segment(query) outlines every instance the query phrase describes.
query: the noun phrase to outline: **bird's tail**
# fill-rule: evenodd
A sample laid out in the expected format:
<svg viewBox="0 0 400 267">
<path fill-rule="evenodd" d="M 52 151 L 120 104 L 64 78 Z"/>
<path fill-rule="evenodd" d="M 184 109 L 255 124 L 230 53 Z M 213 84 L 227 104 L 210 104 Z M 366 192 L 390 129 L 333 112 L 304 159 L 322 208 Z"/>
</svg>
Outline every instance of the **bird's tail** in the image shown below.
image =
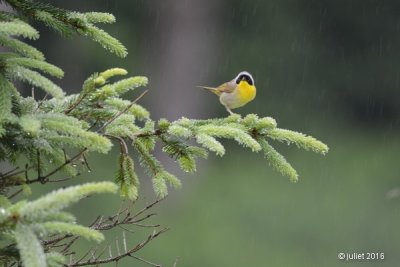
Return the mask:
<svg viewBox="0 0 400 267">
<path fill-rule="evenodd" d="M 220 93 L 218 89 L 219 88 L 210 87 L 202 86 L 198 86 L 196 87 L 201 88 L 209 91 L 217 95 L 220 95 Z"/>
</svg>

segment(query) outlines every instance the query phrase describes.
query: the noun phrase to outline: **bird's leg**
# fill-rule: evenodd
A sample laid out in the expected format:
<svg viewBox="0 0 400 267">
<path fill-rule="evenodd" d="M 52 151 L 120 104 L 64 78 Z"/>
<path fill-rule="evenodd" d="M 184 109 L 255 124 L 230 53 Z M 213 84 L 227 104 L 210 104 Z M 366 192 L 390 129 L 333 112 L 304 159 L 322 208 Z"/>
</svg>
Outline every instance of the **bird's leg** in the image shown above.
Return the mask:
<svg viewBox="0 0 400 267">
<path fill-rule="evenodd" d="M 226 110 L 231 114 L 229 115 L 234 115 L 234 113 L 226 106 L 225 105 Z"/>
</svg>

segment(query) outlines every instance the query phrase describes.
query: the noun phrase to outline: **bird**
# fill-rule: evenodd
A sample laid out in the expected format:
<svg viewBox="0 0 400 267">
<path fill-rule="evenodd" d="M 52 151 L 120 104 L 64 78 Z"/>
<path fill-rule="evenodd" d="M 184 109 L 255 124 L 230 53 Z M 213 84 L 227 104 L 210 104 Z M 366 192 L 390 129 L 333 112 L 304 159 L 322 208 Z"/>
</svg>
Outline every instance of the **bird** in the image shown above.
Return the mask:
<svg viewBox="0 0 400 267">
<path fill-rule="evenodd" d="M 219 96 L 220 103 L 222 104 L 231 115 L 233 114 L 232 109 L 238 108 L 243 106 L 253 100 L 256 96 L 256 89 L 253 77 L 250 73 L 246 71 L 242 71 L 233 79 L 217 87 L 197 86 L 200 88 L 205 89 Z"/>
</svg>

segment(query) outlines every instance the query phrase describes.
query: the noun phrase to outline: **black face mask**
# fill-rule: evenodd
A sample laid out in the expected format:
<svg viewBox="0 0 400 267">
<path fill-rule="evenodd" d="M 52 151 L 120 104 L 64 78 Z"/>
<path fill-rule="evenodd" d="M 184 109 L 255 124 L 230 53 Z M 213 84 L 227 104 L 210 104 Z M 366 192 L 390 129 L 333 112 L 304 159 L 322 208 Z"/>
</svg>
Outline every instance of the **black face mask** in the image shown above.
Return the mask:
<svg viewBox="0 0 400 267">
<path fill-rule="evenodd" d="M 243 80 L 248 81 L 246 82 L 250 85 L 254 85 L 253 84 L 252 78 L 249 75 L 245 74 L 243 74 L 239 76 L 236 80 L 236 84 L 238 84 Z"/>
</svg>

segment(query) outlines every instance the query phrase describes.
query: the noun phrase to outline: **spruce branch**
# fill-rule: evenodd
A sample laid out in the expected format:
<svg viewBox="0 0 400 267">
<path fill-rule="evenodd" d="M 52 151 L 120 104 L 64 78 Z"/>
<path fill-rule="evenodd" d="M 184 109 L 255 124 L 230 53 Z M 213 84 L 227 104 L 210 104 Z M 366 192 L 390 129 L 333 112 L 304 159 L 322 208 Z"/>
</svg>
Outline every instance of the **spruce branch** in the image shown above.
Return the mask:
<svg viewBox="0 0 400 267">
<path fill-rule="evenodd" d="M 59 78 L 63 78 L 64 72 L 59 68 L 58 67 L 41 60 L 32 59 L 32 58 L 17 57 L 13 57 L 5 60 L 6 64 L 12 64 L 21 66 L 29 68 L 37 69 L 55 77 Z"/>
<path fill-rule="evenodd" d="M 45 250 L 39 238 L 44 238 L 54 234 L 66 233 L 69 236 L 76 235 L 99 242 L 105 237 L 97 230 L 75 224 L 75 218 L 71 215 L 60 210 L 78 201 L 89 194 L 109 192 L 114 193 L 117 189 L 112 183 L 104 182 L 102 183 L 90 183 L 83 185 L 58 190 L 31 202 L 21 201 L 2 209 L 0 219 L 0 227 L 5 228 L 13 234 L 13 239 L 16 243 L 9 244 L 8 248 L 17 247 L 19 251 L 20 261 L 27 267 L 46 266 L 47 261 L 52 260 L 62 262 L 61 254 L 53 254 L 45 254 Z"/>
<path fill-rule="evenodd" d="M 18 16 L 10 12 L 4 11 L 0 11 L 0 20 L 7 21 L 11 21 L 19 18 L 18 17 Z"/>
<path fill-rule="evenodd" d="M 45 92 L 57 98 L 62 98 L 64 95 L 64 93 L 60 87 L 48 79 L 37 72 L 21 66 L 17 65 L 8 65 L 6 72 L 11 78 L 23 81 L 35 86 L 42 88 Z"/>
<path fill-rule="evenodd" d="M 243 117 L 237 114 L 222 118 L 199 120 L 184 118 L 174 121 L 162 119 L 157 122 L 152 119 L 149 112 L 137 102 L 146 94 L 146 90 L 133 100 L 123 99 L 124 94 L 137 88 L 147 86 L 148 77 L 138 76 L 128 77 L 114 81 L 109 80 L 129 74 L 125 69 L 113 68 L 92 75 L 84 82 L 80 93 L 68 95 L 45 75 L 61 78 L 64 74 L 61 69 L 45 61 L 44 55 L 34 47 L 17 38 L 37 39 L 40 33 L 28 23 L 36 20 L 66 37 L 76 33 L 87 36 L 118 56 L 123 57 L 127 55 L 126 48 L 116 39 L 101 29 L 95 24 L 116 22 L 112 14 L 95 12 L 81 13 L 62 9 L 45 2 L 28 0 L 0 0 L 14 9 L 14 14 L 0 11 L 0 44 L 9 51 L 0 53 L 0 160 L 15 166 L 8 171 L 0 172 L 0 212 L 0 230 L 7 239 L 0 251 L 11 265 L 26 266 L 81 266 L 117 262 L 123 258 L 132 258 L 153 266 L 160 266 L 139 257 L 135 253 L 168 229 L 147 221 L 156 214 L 147 212 L 158 200 L 135 214 L 130 211 L 133 201 L 137 199 L 140 192 L 136 161 L 146 170 L 152 182 L 155 194 L 159 197 L 167 197 L 169 186 L 181 188 L 181 181 L 174 175 L 166 170 L 156 156 L 157 143 L 161 144 L 161 150 L 176 161 L 184 172 L 195 172 L 197 158 L 207 158 L 209 151 L 221 157 L 225 154 L 224 139 L 233 140 L 256 153 L 262 151 L 269 165 L 295 183 L 299 175 L 286 159 L 270 144 L 271 140 L 295 144 L 300 148 L 325 155 L 328 151 L 328 147 L 313 137 L 294 131 L 278 128 L 274 118 L 249 114 Z M 56 190 L 33 201 L 26 201 L 23 195 L 31 193 L 30 183 L 62 182 L 81 174 L 81 169 L 91 170 L 86 157 L 96 152 L 105 154 L 109 153 L 116 139 L 121 148 L 114 183 L 92 183 Z M 62 210 L 90 194 L 96 193 L 115 192 L 118 188 L 122 197 L 129 200 L 129 207 L 123 208 L 113 216 L 100 216 L 88 227 L 76 225 L 76 217 Z M 74 244 L 82 237 L 99 243 L 103 238 L 102 231 L 107 231 L 116 228 L 122 228 L 122 236 L 115 240 L 115 245 L 97 246 L 90 249 L 80 259 L 75 260 Z M 129 248 L 126 233 L 132 233 L 132 227 L 154 230 L 144 240 Z M 32 85 L 32 97 L 23 97 L 13 83 L 16 79 Z M 35 99 L 35 87 L 40 87 L 47 95 L 41 100 Z M 9 201 L 17 195 L 23 199 L 15 203 Z M 17 167 L 22 161 L 26 168 Z M 67 176 L 56 176 L 63 171 Z M 70 263 L 64 260 L 70 255 Z M 103 256 L 108 251 L 110 256 Z"/>
<path fill-rule="evenodd" d="M 292 182 L 297 182 L 298 180 L 298 175 L 295 169 L 288 163 L 284 157 L 280 154 L 264 139 L 260 138 L 259 141 L 263 149 L 264 154 L 265 156 L 268 160 L 275 170 L 279 171 L 282 175 L 288 176 Z"/>
<path fill-rule="evenodd" d="M 15 231 L 15 237 L 20 256 L 25 267 L 41 267 L 46 266 L 46 259 L 44 251 L 33 229 L 28 225 L 21 224 L 17 224 Z"/>
<path fill-rule="evenodd" d="M 275 140 L 288 142 L 286 143 L 290 144 L 293 143 L 302 148 L 306 150 L 311 150 L 317 153 L 323 154 L 323 155 L 327 153 L 328 151 L 328 147 L 323 143 L 319 141 L 313 137 L 297 132 L 289 130 L 276 128 L 268 132 L 268 137 L 269 137 Z"/>
<path fill-rule="evenodd" d="M 72 187 L 65 189 L 61 189 L 54 191 L 39 199 L 26 204 L 22 207 L 15 207 L 18 211 L 19 216 L 24 217 L 32 218 L 39 217 L 44 214 L 44 212 L 48 214 L 52 213 L 57 212 L 74 203 L 75 203 L 84 197 L 90 194 L 107 192 L 111 193 L 115 193 L 116 189 L 115 185 L 109 182 L 101 182 L 99 183 L 88 183 L 84 185 Z"/>
<path fill-rule="evenodd" d="M 90 37 L 92 39 L 97 42 L 104 48 L 115 54 L 120 57 L 126 57 L 128 52 L 127 51 L 125 47 L 116 39 L 101 29 L 93 25 L 88 23 L 83 29 L 78 28 L 76 31 L 82 35 Z"/>
<path fill-rule="evenodd" d="M 43 61 L 45 59 L 43 53 L 38 50 L 32 46 L 25 43 L 19 40 L 6 35 L 0 35 L 0 45 L 1 45 L 10 49 L 20 54 L 29 58 L 35 59 Z"/>
<path fill-rule="evenodd" d="M 7 119 L 10 115 L 12 107 L 12 99 L 13 90 L 12 85 L 1 73 L 0 75 L 0 121 L 7 120 Z M 2 135 L 0 132 L 0 136 Z"/>
<path fill-rule="evenodd" d="M 21 36 L 25 38 L 33 39 L 37 39 L 39 37 L 39 33 L 32 27 L 28 24 L 19 20 L 13 20 L 15 21 L 7 22 L 1 22 L 0 20 L 0 34 L 8 36 Z"/>
<path fill-rule="evenodd" d="M 68 233 L 72 235 L 75 235 L 83 237 L 89 240 L 94 240 L 92 241 L 100 242 L 104 240 L 104 236 L 99 232 L 93 229 L 78 225 L 71 225 L 70 223 L 54 221 L 50 221 L 52 222 L 46 222 L 41 225 L 49 235 L 54 234 Z"/>
<path fill-rule="evenodd" d="M 110 257 L 102 259 L 99 259 L 95 257 L 94 259 L 91 258 L 85 261 L 73 262 L 69 264 L 67 264 L 68 267 L 89 266 L 95 266 L 108 263 L 117 262 L 124 258 L 129 257 L 133 257 L 137 259 L 137 257 L 132 254 L 142 249 L 149 243 L 156 238 L 167 231 L 168 231 L 168 228 L 163 228 L 163 229 L 156 231 L 155 231 L 149 235 L 148 236 L 145 240 L 137 244 L 137 245 L 122 253 L 119 253 L 115 256 L 110 255 Z M 154 265 L 157 266 L 162 266 L 160 265 Z"/>
<path fill-rule="evenodd" d="M 83 13 L 75 12 L 55 7 L 49 4 L 38 1 L 24 0 L 3 0 L 17 12 L 28 18 L 44 23 L 47 26 L 64 36 L 70 36 L 74 33 L 78 33 L 84 36 L 88 36 L 93 40 L 101 44 L 106 49 L 120 57 L 126 57 L 127 53 L 126 49 L 118 40 L 93 24 L 99 23 L 111 23 L 115 22 L 114 16 L 108 13 L 94 12 Z M 27 24 L 21 21 L 0 22 L 2 24 L 0 32 L 11 35 L 21 35 L 30 38 L 37 38 L 38 36 L 37 32 Z"/>
<path fill-rule="evenodd" d="M 168 230 L 167 228 L 160 228 L 160 224 L 151 225 L 142 223 L 155 215 L 155 213 L 148 213 L 152 208 L 164 199 L 158 199 L 141 209 L 133 213 L 132 206 L 133 203 L 129 203 L 126 207 L 121 207 L 115 215 L 111 216 L 99 216 L 90 224 L 90 229 L 97 231 L 106 231 L 117 228 L 125 229 L 122 233 L 122 247 L 119 247 L 121 243 L 116 240 L 116 245 L 117 255 L 110 254 L 108 257 L 103 257 L 104 252 L 108 249 L 111 251 L 111 245 L 105 245 L 101 250 L 99 246 L 91 248 L 78 259 L 70 262 L 65 266 L 80 266 L 97 265 L 114 262 L 118 262 L 124 258 L 132 257 L 138 260 L 143 260 L 135 255 L 135 253 L 144 248 L 147 244 L 160 235 Z M 46 249 L 59 248 L 63 255 L 70 255 L 73 244 L 79 239 L 80 235 L 66 234 L 43 242 L 43 245 Z M 131 227 L 150 228 L 154 230 L 146 239 L 129 248 L 127 244 L 127 237 L 125 232 L 133 232 L 129 229 L 125 227 Z"/>
<path fill-rule="evenodd" d="M 73 31 L 73 26 L 72 28 L 70 24 L 64 22 L 64 21 L 58 19 L 53 15 L 49 12 L 43 10 L 39 10 L 35 12 L 35 14 L 34 18 L 39 21 L 44 23 L 47 26 L 64 36 L 68 36 L 72 35 Z"/>
</svg>

